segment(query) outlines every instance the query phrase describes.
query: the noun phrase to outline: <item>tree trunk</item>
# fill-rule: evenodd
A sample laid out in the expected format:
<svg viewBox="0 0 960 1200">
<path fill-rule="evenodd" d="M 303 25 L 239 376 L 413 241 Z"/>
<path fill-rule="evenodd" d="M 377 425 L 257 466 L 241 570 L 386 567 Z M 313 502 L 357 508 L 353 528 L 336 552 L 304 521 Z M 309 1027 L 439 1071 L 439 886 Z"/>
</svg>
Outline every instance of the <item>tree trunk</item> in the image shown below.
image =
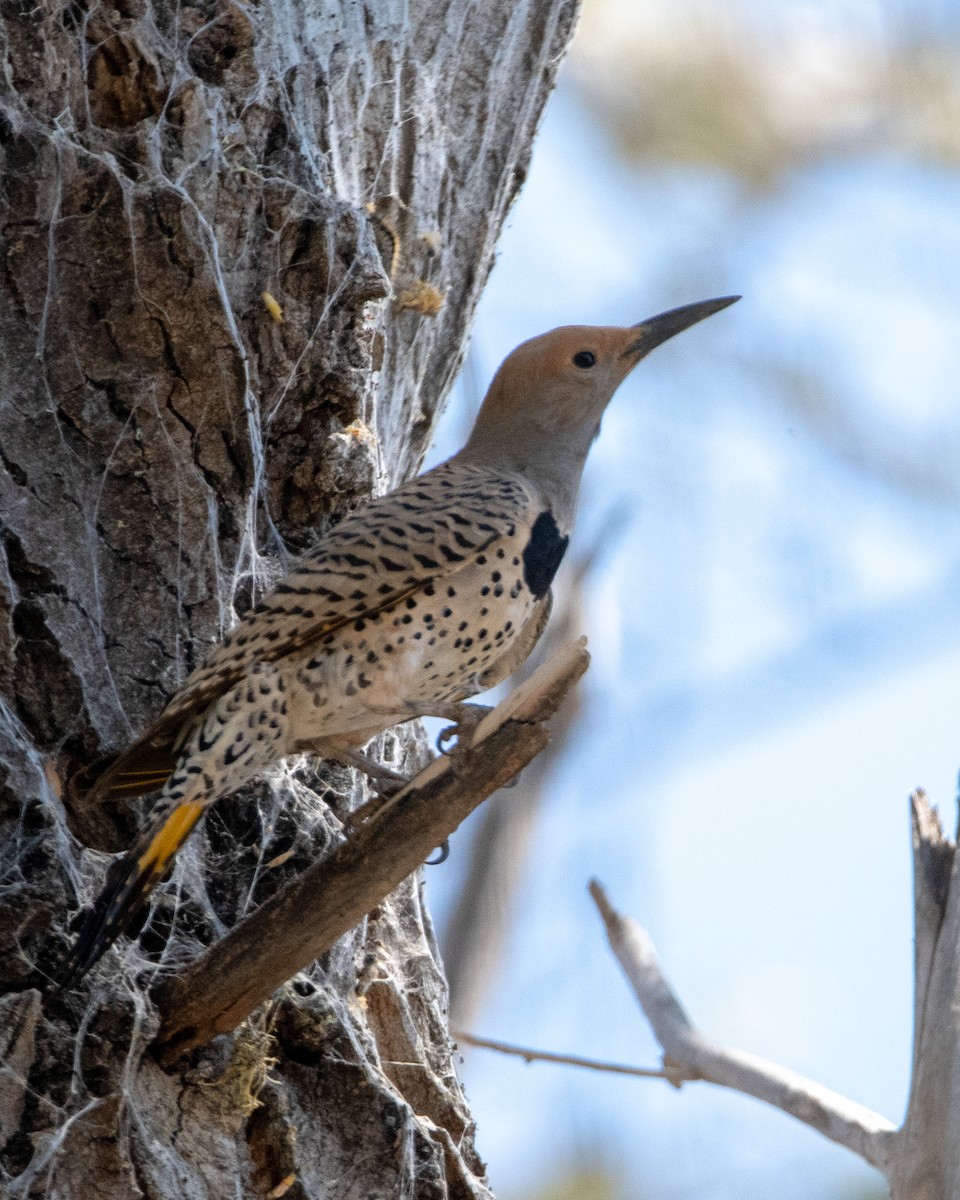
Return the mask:
<svg viewBox="0 0 960 1200">
<path fill-rule="evenodd" d="M 574 22 L 576 0 L 276 1 L 0 3 L 0 515 L 2 522 L 0 657 L 0 1055 L 0 1178 L 9 1197 L 472 1196 L 488 1191 L 446 1030 L 444 978 L 415 876 L 240 1028 L 165 1071 L 148 1049 L 158 1023 L 148 990 L 318 856 L 360 794 L 350 774 L 311 762 L 288 767 L 221 807 L 189 847 L 138 941 L 124 941 L 84 985 L 61 995 L 45 987 L 76 910 L 94 896 L 111 852 L 127 844 L 140 812 L 85 811 L 71 795 L 70 776 L 100 753 L 120 748 L 156 714 L 217 637 L 330 518 L 415 472 L 455 374 L 504 217 L 522 182 L 533 136 Z M 423 749 L 411 737 L 383 737 L 394 762 L 414 762 Z"/>
</svg>

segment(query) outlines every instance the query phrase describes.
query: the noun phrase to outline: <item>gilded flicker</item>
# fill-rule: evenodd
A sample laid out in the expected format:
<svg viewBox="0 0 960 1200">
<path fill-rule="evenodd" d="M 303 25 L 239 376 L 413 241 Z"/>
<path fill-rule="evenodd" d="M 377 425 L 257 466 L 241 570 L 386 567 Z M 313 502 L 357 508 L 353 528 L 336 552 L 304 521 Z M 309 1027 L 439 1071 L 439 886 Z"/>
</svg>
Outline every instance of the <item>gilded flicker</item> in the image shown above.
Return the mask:
<svg viewBox="0 0 960 1200">
<path fill-rule="evenodd" d="M 307 751 L 384 776 L 359 750 L 378 732 L 416 716 L 462 717 L 461 702 L 506 678 L 529 654 L 548 621 L 552 581 L 568 543 L 582 471 L 606 406 L 631 369 L 656 346 L 738 299 L 725 297 L 677 308 L 630 327 L 562 327 L 519 345 L 497 370 L 465 447 L 447 462 L 353 511 L 211 651 L 151 727 L 102 774 L 91 791 L 90 802 L 162 790 L 157 805 L 132 849 L 114 863 L 94 908 L 85 915 L 64 974 L 69 982 L 85 973 L 115 940 L 171 864 L 172 859 L 206 809 L 285 756 Z"/>
</svg>

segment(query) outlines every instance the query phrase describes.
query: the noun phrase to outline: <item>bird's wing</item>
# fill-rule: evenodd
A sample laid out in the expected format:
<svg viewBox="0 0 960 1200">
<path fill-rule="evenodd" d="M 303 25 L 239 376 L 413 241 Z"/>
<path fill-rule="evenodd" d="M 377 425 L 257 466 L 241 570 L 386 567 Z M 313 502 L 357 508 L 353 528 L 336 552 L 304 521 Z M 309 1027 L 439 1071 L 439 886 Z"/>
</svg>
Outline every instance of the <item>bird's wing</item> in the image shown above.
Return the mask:
<svg viewBox="0 0 960 1200">
<path fill-rule="evenodd" d="M 318 546 L 217 644 L 156 721 L 132 746 L 81 787 L 88 791 L 90 801 L 143 794 L 161 786 L 174 767 L 179 743 L 201 712 L 244 677 L 253 662 L 273 662 L 304 651 L 338 629 L 387 609 L 438 580 L 452 577 L 483 554 L 508 544 L 521 553 L 539 508 L 528 486 L 515 477 L 452 461 L 434 469 L 348 515 L 319 542 Z"/>
</svg>

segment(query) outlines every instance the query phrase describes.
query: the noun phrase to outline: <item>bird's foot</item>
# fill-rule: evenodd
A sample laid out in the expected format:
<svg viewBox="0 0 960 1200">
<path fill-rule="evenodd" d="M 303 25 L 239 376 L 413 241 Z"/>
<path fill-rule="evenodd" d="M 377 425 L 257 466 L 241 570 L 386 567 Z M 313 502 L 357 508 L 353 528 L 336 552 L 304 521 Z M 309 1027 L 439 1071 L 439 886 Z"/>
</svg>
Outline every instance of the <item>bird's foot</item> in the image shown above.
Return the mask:
<svg viewBox="0 0 960 1200">
<path fill-rule="evenodd" d="M 397 723 L 427 717 L 450 721 L 452 726 L 441 731 L 436 740 L 436 749 L 442 754 L 448 754 L 467 745 L 472 735 L 483 719 L 492 709 L 488 706 L 458 701 L 406 701 L 403 705 L 403 716 L 398 720 L 396 707 L 380 710 L 384 715 L 390 714 Z"/>
<path fill-rule="evenodd" d="M 447 861 L 450 854 L 450 848 L 449 839 L 445 839 L 437 850 L 437 856 L 434 858 L 425 859 L 425 865 L 439 865 Z"/>
<path fill-rule="evenodd" d="M 448 706 L 444 706 L 444 711 L 434 711 L 431 715 L 450 720 L 453 724 L 440 731 L 436 739 L 436 748 L 440 754 L 449 754 L 459 749 L 466 748 L 476 730 L 484 718 L 491 710 L 490 706 L 464 703 L 452 703 Z"/>
</svg>

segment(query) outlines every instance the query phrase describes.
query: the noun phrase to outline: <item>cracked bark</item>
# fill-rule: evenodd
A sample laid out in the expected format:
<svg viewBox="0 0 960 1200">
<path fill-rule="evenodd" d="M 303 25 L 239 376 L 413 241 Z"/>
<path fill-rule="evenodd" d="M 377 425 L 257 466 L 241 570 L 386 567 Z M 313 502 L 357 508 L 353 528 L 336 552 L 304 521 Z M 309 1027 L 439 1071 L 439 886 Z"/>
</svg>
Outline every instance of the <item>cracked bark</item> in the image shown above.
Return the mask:
<svg viewBox="0 0 960 1200">
<path fill-rule="evenodd" d="M 138 943 L 125 943 L 83 991 L 59 997 L 43 992 L 45 974 L 68 938 L 68 920 L 102 878 L 103 852 L 126 844 L 139 813 L 75 811 L 64 783 L 78 765 L 123 743 L 155 714 L 225 626 L 329 520 L 415 471 L 457 368 L 501 225 L 523 179 L 533 136 L 575 18 L 575 0 L 494 0 L 480 11 L 465 0 L 404 5 L 290 1 L 250 8 L 227 2 L 42 3 L 0 11 L 0 583 L 0 1049 L 0 1175 L 6 1195 L 143 1197 L 265 1195 L 291 1177 L 287 1197 L 335 1194 L 477 1196 L 488 1192 L 447 1036 L 443 974 L 415 876 L 244 1026 L 168 1071 L 146 1050 L 159 1026 L 147 987 L 203 949 L 315 859 L 358 796 L 349 774 L 310 763 L 251 789 L 215 817 L 185 857 Z M 384 748 L 398 766 L 421 760 L 422 744 L 388 735 Z M 418 282 L 444 301 L 436 315 L 416 298 Z M 282 322 L 261 299 L 264 291 L 277 298 Z"/>
</svg>

